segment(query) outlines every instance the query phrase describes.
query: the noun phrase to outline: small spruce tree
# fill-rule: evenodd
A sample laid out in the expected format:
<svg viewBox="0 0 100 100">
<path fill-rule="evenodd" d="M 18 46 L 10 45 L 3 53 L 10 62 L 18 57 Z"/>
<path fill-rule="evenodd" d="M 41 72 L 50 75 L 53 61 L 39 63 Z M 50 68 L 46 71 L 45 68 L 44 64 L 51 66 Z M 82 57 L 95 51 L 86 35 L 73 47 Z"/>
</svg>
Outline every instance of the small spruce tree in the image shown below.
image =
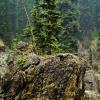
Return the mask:
<svg viewBox="0 0 100 100">
<path fill-rule="evenodd" d="M 52 54 L 53 52 L 57 52 L 61 49 L 59 49 L 60 43 L 58 41 L 58 36 L 62 27 L 61 26 L 59 22 L 60 18 L 61 18 L 60 15 L 59 11 L 57 10 L 56 1 L 58 0 L 44 0 L 40 3 L 38 2 L 35 6 L 35 10 L 34 8 L 32 12 L 33 20 L 33 31 L 36 37 L 37 41 L 36 40 L 37 46 L 43 53 L 50 54 Z"/>
</svg>

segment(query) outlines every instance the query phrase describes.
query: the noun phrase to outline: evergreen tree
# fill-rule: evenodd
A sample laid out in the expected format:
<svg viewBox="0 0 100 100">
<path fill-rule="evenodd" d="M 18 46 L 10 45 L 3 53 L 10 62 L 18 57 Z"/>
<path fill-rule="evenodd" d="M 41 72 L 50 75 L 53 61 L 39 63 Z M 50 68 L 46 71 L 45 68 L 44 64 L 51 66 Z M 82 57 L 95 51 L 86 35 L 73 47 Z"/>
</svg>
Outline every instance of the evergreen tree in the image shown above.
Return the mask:
<svg viewBox="0 0 100 100">
<path fill-rule="evenodd" d="M 99 4 L 100 0 L 96 0 L 95 7 L 95 25 L 97 29 L 100 29 L 100 2 Z"/>
<path fill-rule="evenodd" d="M 0 37 L 4 39 L 5 41 L 5 38 L 9 41 L 10 36 L 9 36 L 8 32 L 9 34 L 9 24 L 8 17 L 9 19 L 8 9 L 9 1 L 7 0 L 0 0 Z"/>
<path fill-rule="evenodd" d="M 60 43 L 59 45 L 58 40 L 59 39 L 57 39 L 60 32 L 61 26 L 59 22 L 60 16 L 60 14 L 58 10 L 57 11 L 56 0 L 42 0 L 44 1 L 39 4 L 39 2 L 36 2 L 35 10 L 34 8 L 33 10 L 33 14 L 32 12 L 33 18 L 33 31 L 36 37 L 37 41 L 36 44 L 37 42 L 37 47 L 40 48 L 41 51 L 47 54 L 51 54 L 53 52 L 58 52 L 59 50 Z"/>
<path fill-rule="evenodd" d="M 62 25 L 64 28 L 64 33 L 63 31 L 62 39 L 60 41 L 65 45 L 62 45 L 62 49 L 63 48 L 65 52 L 70 52 L 74 53 L 77 52 L 77 39 L 79 39 L 75 37 L 78 37 L 77 33 L 78 35 L 80 28 L 80 27 L 78 19 L 79 15 L 79 12 L 77 7 L 76 6 L 77 2 L 76 4 L 75 0 L 72 2 L 72 0 L 68 0 L 66 1 L 64 0 L 59 6 L 62 12 L 63 18 L 64 19 Z"/>
</svg>

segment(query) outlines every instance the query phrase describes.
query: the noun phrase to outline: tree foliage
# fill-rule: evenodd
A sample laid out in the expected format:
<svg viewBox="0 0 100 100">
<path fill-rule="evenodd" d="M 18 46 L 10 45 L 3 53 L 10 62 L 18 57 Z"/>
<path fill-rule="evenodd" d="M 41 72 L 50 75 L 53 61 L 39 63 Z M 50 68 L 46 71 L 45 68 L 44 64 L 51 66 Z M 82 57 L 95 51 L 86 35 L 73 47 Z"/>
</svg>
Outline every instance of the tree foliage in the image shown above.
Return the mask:
<svg viewBox="0 0 100 100">
<path fill-rule="evenodd" d="M 77 52 L 77 39 L 79 38 L 76 38 L 78 33 L 79 33 L 80 27 L 78 18 L 80 13 L 79 12 L 77 6 L 76 8 L 77 1 L 74 1 L 70 0 L 72 1 L 68 0 L 67 1 L 65 0 L 63 2 L 59 4 L 59 7 L 62 12 L 63 18 L 64 19 L 62 23 L 62 25 L 64 28 L 63 34 L 61 40 L 59 40 L 63 43 L 62 48 L 63 48 L 65 52 Z"/>
<path fill-rule="evenodd" d="M 39 49 L 43 52 L 47 54 L 51 54 L 53 52 L 58 52 L 59 50 L 60 43 L 59 43 L 57 38 L 60 33 L 61 28 L 62 28 L 59 22 L 60 18 L 61 18 L 60 15 L 59 11 L 57 9 L 56 1 L 54 0 L 44 0 L 41 2 L 36 2 L 35 5 L 35 9 L 34 7 L 32 11 L 33 27 L 33 33 L 35 34 L 37 41 L 36 41 L 38 49 Z"/>
</svg>

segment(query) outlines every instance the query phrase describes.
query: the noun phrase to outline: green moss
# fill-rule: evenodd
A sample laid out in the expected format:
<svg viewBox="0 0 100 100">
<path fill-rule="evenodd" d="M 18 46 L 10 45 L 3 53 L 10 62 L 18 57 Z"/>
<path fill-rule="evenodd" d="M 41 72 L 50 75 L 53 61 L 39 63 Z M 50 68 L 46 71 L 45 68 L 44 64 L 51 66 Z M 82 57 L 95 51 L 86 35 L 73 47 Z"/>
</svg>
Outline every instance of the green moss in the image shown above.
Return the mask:
<svg viewBox="0 0 100 100">
<path fill-rule="evenodd" d="M 18 60 L 17 58 L 17 63 L 19 66 L 23 66 L 25 64 L 26 60 L 25 58 L 19 58 Z"/>
<path fill-rule="evenodd" d="M 3 40 L 0 39 L 0 47 L 4 47 L 5 45 L 3 41 Z"/>
</svg>

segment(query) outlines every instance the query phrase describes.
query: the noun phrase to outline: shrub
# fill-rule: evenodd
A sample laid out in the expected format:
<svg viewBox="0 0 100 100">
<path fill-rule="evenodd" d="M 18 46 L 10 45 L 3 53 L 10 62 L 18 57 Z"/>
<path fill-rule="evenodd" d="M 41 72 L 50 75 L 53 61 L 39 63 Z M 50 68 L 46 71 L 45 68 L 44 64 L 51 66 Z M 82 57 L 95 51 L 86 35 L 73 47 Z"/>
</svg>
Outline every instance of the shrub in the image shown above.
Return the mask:
<svg viewBox="0 0 100 100">
<path fill-rule="evenodd" d="M 26 60 L 25 58 L 19 58 L 18 60 L 17 58 L 17 63 L 19 66 L 23 66 L 25 64 Z"/>
</svg>

